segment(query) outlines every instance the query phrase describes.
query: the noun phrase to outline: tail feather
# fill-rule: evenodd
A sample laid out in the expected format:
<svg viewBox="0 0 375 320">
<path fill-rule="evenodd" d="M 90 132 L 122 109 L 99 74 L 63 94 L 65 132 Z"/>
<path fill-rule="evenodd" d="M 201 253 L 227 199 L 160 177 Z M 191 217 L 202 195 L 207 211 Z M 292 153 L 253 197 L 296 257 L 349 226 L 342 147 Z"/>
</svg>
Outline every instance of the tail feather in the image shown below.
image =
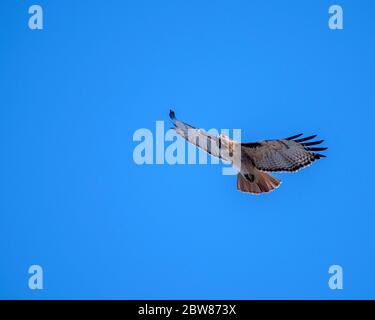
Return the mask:
<svg viewBox="0 0 375 320">
<path fill-rule="evenodd" d="M 238 173 L 237 178 L 237 189 L 243 192 L 255 194 L 259 194 L 269 192 L 275 189 L 281 184 L 280 180 L 264 172 L 258 171 L 249 179 L 249 175 L 243 175 L 242 173 Z"/>
</svg>

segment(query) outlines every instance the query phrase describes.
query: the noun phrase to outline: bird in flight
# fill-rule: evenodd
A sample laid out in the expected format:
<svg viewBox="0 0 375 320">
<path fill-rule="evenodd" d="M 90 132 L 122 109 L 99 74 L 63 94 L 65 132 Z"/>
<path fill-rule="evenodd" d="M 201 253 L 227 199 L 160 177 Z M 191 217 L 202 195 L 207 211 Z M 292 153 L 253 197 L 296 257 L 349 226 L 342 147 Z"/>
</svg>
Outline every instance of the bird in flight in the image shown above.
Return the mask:
<svg viewBox="0 0 375 320">
<path fill-rule="evenodd" d="M 269 172 L 295 172 L 310 165 L 313 162 L 326 156 L 317 152 L 323 151 L 327 149 L 322 147 L 315 147 L 324 141 L 323 140 L 311 141 L 316 135 L 305 137 L 299 134 L 283 139 L 265 140 L 257 142 L 242 143 L 231 139 L 223 134 L 217 135 L 213 135 L 201 129 L 192 126 L 177 119 L 175 115 L 174 111 L 170 110 L 169 116 L 174 125 L 174 130 L 187 141 L 202 149 L 211 155 L 230 163 L 238 170 L 237 179 L 237 189 L 242 192 L 254 194 L 259 194 L 272 191 L 280 185 L 281 181 L 275 177 L 269 174 Z"/>
</svg>

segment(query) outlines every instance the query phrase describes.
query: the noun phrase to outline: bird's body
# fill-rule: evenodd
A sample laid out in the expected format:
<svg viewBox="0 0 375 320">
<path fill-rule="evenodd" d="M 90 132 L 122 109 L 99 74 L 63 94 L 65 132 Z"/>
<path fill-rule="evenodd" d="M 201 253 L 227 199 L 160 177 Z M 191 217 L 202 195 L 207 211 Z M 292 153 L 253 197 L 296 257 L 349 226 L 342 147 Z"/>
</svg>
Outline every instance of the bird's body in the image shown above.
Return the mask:
<svg viewBox="0 0 375 320">
<path fill-rule="evenodd" d="M 323 142 L 322 140 L 310 142 L 317 135 L 301 138 L 302 134 L 283 139 L 267 140 L 257 142 L 243 143 L 236 141 L 230 139 L 224 135 L 214 136 L 201 129 L 196 128 L 178 120 L 175 116 L 174 112 L 170 110 L 170 117 L 174 125 L 174 130 L 189 142 L 204 150 L 213 156 L 224 160 L 231 163 L 238 170 L 237 181 L 237 190 L 244 192 L 258 194 L 272 191 L 280 185 L 281 181 L 267 173 L 269 172 L 295 172 L 309 165 L 316 160 L 326 156 L 315 152 L 325 150 L 328 148 L 312 147 Z"/>
</svg>

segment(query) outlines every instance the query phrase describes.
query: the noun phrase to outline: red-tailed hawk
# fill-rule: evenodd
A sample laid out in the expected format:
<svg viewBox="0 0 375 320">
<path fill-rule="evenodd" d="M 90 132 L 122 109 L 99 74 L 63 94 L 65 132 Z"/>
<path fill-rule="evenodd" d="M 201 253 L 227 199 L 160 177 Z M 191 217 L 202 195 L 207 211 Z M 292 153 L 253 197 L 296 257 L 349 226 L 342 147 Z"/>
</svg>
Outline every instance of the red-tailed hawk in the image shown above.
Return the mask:
<svg viewBox="0 0 375 320">
<path fill-rule="evenodd" d="M 242 192 L 258 194 L 272 191 L 280 185 L 281 181 L 266 172 L 295 172 L 309 165 L 316 160 L 326 156 L 316 152 L 325 150 L 328 148 L 313 147 L 323 142 L 323 140 L 311 141 L 316 135 L 300 138 L 302 134 L 295 135 L 284 139 L 266 140 L 257 142 L 243 143 L 232 140 L 224 135 L 213 135 L 201 129 L 196 128 L 177 119 L 174 112 L 170 110 L 170 117 L 174 125 L 174 130 L 185 139 L 189 142 L 204 150 L 213 156 L 224 160 L 231 163 L 238 170 L 237 179 L 237 189 Z"/>
</svg>

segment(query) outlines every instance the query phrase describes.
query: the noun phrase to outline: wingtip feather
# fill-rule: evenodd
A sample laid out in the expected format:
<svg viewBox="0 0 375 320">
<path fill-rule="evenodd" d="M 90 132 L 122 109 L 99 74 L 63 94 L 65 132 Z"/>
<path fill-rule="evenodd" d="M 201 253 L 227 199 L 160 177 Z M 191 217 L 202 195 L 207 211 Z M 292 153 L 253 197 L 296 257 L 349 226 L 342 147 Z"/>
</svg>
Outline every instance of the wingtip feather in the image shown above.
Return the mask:
<svg viewBox="0 0 375 320">
<path fill-rule="evenodd" d="M 303 135 L 303 133 L 298 134 L 293 136 L 291 136 L 287 138 L 284 139 L 286 140 L 292 140 L 299 137 Z"/>
<path fill-rule="evenodd" d="M 175 120 L 176 119 L 175 114 L 175 112 L 171 109 L 170 108 L 169 115 L 169 116 L 171 120 Z"/>
</svg>

